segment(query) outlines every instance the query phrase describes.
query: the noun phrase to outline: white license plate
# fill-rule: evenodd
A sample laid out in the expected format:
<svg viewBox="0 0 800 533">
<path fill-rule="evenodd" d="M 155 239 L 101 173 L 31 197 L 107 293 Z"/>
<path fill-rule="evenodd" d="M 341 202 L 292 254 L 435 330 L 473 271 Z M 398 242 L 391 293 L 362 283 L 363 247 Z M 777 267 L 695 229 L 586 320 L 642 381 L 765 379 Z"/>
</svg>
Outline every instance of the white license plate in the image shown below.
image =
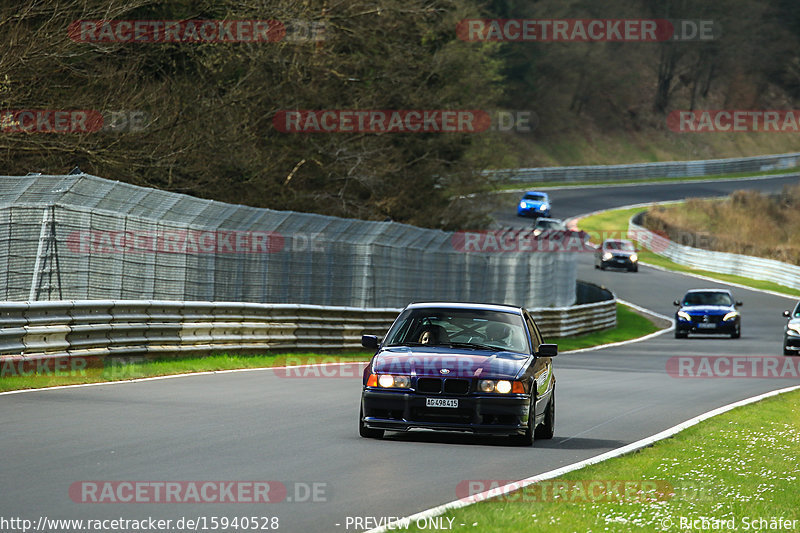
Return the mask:
<svg viewBox="0 0 800 533">
<path fill-rule="evenodd" d="M 458 399 L 431 398 L 426 398 L 426 407 L 431 407 L 458 408 Z"/>
<path fill-rule="evenodd" d="M 712 323 L 698 323 L 697 326 L 698 328 L 705 329 L 712 329 L 716 328 L 716 324 Z"/>
</svg>

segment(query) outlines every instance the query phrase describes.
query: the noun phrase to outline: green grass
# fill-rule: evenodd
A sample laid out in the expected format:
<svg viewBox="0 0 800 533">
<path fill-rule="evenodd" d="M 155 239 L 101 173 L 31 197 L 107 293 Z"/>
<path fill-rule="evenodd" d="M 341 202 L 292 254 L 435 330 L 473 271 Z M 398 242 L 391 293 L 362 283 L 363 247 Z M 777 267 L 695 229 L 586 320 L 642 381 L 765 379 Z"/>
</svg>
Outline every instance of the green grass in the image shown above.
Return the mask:
<svg viewBox="0 0 800 533">
<path fill-rule="evenodd" d="M 627 340 L 640 337 L 654 332 L 659 329 L 651 320 L 635 312 L 625 305 L 617 303 L 617 328 L 576 336 L 560 338 L 553 341 L 558 343 L 560 352 L 584 348 Z"/>
<path fill-rule="evenodd" d="M 647 183 L 677 183 L 710 180 L 718 180 L 765 176 L 769 176 L 773 175 L 777 176 L 795 174 L 799 169 L 792 170 L 787 172 L 787 169 L 775 169 L 775 170 L 756 172 L 746 172 L 690 177 L 669 177 L 653 178 L 640 180 L 630 179 L 598 181 L 571 181 L 535 182 L 517 182 L 498 185 L 494 190 L 501 191 L 525 189 L 548 188 L 570 186 L 601 185 L 614 185 L 636 183 L 646 184 Z"/>
<path fill-rule="evenodd" d="M 66 368 L 60 372 L 39 372 L 29 375 L 20 375 L 19 367 L 0 362 L 0 392 L 14 390 L 135 379 L 189 373 L 252 368 L 262 368 L 291 365 L 353 361 L 369 361 L 370 353 L 346 353 L 334 355 L 328 354 L 298 353 L 294 354 L 255 355 L 219 354 L 202 357 L 168 357 L 152 360 L 139 359 L 135 357 L 123 358 L 115 363 L 106 362 L 101 359 L 89 359 L 87 364 L 79 364 L 74 368 Z M 28 371 L 28 367 L 23 367 L 23 371 Z"/>
<path fill-rule="evenodd" d="M 794 391 L 733 410 L 705 421 L 651 447 L 566 474 L 558 481 L 583 482 L 572 486 L 587 487 L 589 481 L 652 480 L 669 489 L 666 496 L 624 498 L 620 501 L 605 501 L 601 498 L 587 498 L 576 490 L 562 491 L 560 500 L 532 485 L 512 494 L 444 513 L 444 525 L 452 518 L 452 531 L 507 532 L 600 532 L 681 531 L 689 529 L 680 527 L 681 517 L 693 520 L 708 518 L 735 521 L 732 527 L 717 527 L 714 531 L 746 530 L 744 520 L 779 518 L 797 521 L 789 531 L 800 530 L 800 508 L 797 504 L 797 482 L 800 470 L 800 391 Z M 412 527 L 408 531 L 425 531 Z"/>
<path fill-rule="evenodd" d="M 773 282 L 753 279 L 735 275 L 718 273 L 692 268 L 678 264 L 645 248 L 639 254 L 640 262 L 679 272 L 701 275 L 724 282 L 730 282 L 764 290 L 768 290 L 793 296 L 800 296 L 800 290 L 784 286 Z M 581 219 L 578 223 L 578 227 L 591 235 L 593 241 L 597 243 L 597 236 L 608 238 L 626 238 L 629 219 L 634 215 L 646 210 L 642 208 L 633 208 L 608 211 Z"/>
<path fill-rule="evenodd" d="M 133 357 L 123 358 L 115 360 L 99 358 L 75 359 L 57 371 L 42 369 L 34 373 L 35 367 L 23 366 L 8 361 L 0 362 L 0 392 L 15 390 L 135 379 L 189 373 L 252 368 L 260 368 L 290 365 L 355 361 L 369 361 L 370 353 L 351 353 L 337 354 L 312 354 L 238 355 L 219 354 L 202 357 L 167 357 L 151 360 Z M 651 321 L 637 314 L 621 304 L 617 304 L 617 328 L 579 336 L 551 339 L 559 344 L 559 350 L 564 351 L 635 338 L 648 334 L 658 329 Z"/>
</svg>

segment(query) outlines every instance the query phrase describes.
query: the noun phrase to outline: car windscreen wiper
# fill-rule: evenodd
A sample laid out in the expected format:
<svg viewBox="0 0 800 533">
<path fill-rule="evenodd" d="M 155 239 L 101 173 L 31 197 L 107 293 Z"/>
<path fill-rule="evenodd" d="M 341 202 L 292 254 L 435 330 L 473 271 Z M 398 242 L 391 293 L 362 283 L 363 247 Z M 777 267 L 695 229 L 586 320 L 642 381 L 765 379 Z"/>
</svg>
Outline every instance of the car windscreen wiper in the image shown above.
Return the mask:
<svg viewBox="0 0 800 533">
<path fill-rule="evenodd" d="M 466 348 L 473 349 L 479 349 L 495 351 L 505 351 L 506 349 L 504 348 L 477 343 L 467 342 L 452 342 L 448 343 L 444 343 L 452 347 Z"/>
</svg>

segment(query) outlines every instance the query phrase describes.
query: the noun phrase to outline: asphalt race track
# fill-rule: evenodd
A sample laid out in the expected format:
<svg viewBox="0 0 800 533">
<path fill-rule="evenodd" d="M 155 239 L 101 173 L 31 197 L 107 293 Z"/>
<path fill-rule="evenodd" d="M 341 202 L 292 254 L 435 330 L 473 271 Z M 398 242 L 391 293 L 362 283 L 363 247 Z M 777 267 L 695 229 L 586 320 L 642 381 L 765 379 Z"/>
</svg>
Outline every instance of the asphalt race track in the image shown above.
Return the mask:
<svg viewBox="0 0 800 533">
<path fill-rule="evenodd" d="M 555 360 L 558 402 L 556 436 L 552 441 L 538 441 L 532 449 L 506 447 L 501 439 L 423 432 L 392 434 L 380 441 L 359 438 L 357 428 L 360 378 L 285 378 L 269 370 L 204 375 L 128 383 L 0 395 L 0 495 L 0 516 L 36 520 L 40 517 L 96 519 L 170 519 L 207 517 L 279 517 L 279 532 L 356 531 L 351 517 L 405 516 L 458 498 L 455 488 L 461 480 L 520 479 L 588 458 L 653 434 L 719 406 L 800 382 L 796 379 L 733 378 L 691 379 L 672 377 L 666 371 L 668 358 L 680 355 L 780 356 L 783 319 L 780 312 L 790 307 L 791 299 L 735 288 L 734 297 L 743 301 L 742 339 L 700 336 L 678 341 L 669 334 L 625 346 L 560 356 Z M 170 481 L 282 481 L 292 502 L 270 503 L 93 504 L 73 502 L 68 491 L 72 484 L 83 480 Z M 720 195 L 750 184 L 735 182 L 552 190 L 553 216 L 565 218 L 601 208 L 697 195 Z M 675 311 L 671 302 L 689 288 L 720 285 L 642 266 L 638 273 L 594 270 L 590 253 L 580 258 L 579 277 L 609 286 L 621 298 L 669 316 Z M 761 190 L 779 191 L 788 179 L 752 181 Z M 508 195 L 508 221 L 520 222 L 514 215 L 517 195 Z M 307 488 L 317 483 L 317 501 L 309 501 Z"/>
<path fill-rule="evenodd" d="M 551 217 L 565 219 L 593 211 L 648 202 L 661 201 L 682 200 L 688 197 L 711 197 L 727 195 L 739 189 L 751 189 L 766 193 L 779 193 L 785 185 L 794 185 L 800 181 L 800 176 L 796 174 L 790 177 L 761 177 L 753 179 L 717 180 L 637 185 L 605 185 L 586 188 L 569 187 L 544 189 L 550 197 L 552 205 Z M 506 227 L 524 227 L 532 224 L 532 220 L 516 216 L 516 205 L 522 195 L 521 190 L 497 195 L 499 209 L 492 214 L 499 225 Z"/>
</svg>

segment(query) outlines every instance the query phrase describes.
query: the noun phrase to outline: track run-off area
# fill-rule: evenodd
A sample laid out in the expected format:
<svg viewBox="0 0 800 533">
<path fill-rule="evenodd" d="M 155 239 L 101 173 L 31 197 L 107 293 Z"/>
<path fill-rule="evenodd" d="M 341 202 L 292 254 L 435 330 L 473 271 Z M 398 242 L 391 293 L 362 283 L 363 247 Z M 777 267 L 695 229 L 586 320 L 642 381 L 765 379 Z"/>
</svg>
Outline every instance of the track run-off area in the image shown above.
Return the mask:
<svg viewBox="0 0 800 533">
<path fill-rule="evenodd" d="M 742 301 L 742 338 L 694 336 L 683 340 L 666 333 L 640 342 L 591 351 L 562 354 L 554 359 L 558 396 L 555 438 L 527 448 L 510 447 L 503 439 L 428 432 L 390 433 L 382 441 L 358 437 L 357 420 L 361 388 L 359 375 L 296 377 L 270 369 L 219 373 L 4 394 L 0 395 L 0 495 L 0 517 L 26 519 L 38 526 L 40 519 L 147 520 L 197 521 L 197 531 L 213 531 L 213 521 L 246 517 L 273 530 L 288 532 L 357 531 L 376 526 L 374 519 L 406 516 L 459 498 L 457 487 L 463 480 L 520 479 L 546 472 L 622 447 L 719 407 L 766 392 L 798 384 L 798 378 L 686 378 L 669 370 L 672 358 L 684 356 L 781 356 L 783 311 L 791 306 L 793 298 L 733 287 L 734 298 Z M 554 217 L 566 218 L 601 209 L 697 196 L 720 196 L 745 187 L 775 193 L 798 177 L 550 189 Z M 594 270 L 592 253 L 579 256 L 578 278 L 609 287 L 619 298 L 669 317 L 675 312 L 672 301 L 691 288 L 726 285 L 642 266 L 638 273 Z M 105 487 L 119 487 L 119 482 L 179 482 L 184 495 L 189 482 L 212 482 L 213 492 L 188 501 L 92 503 Z M 499 225 L 520 227 L 530 223 L 514 215 L 519 193 L 507 193 L 497 217 Z"/>
</svg>

